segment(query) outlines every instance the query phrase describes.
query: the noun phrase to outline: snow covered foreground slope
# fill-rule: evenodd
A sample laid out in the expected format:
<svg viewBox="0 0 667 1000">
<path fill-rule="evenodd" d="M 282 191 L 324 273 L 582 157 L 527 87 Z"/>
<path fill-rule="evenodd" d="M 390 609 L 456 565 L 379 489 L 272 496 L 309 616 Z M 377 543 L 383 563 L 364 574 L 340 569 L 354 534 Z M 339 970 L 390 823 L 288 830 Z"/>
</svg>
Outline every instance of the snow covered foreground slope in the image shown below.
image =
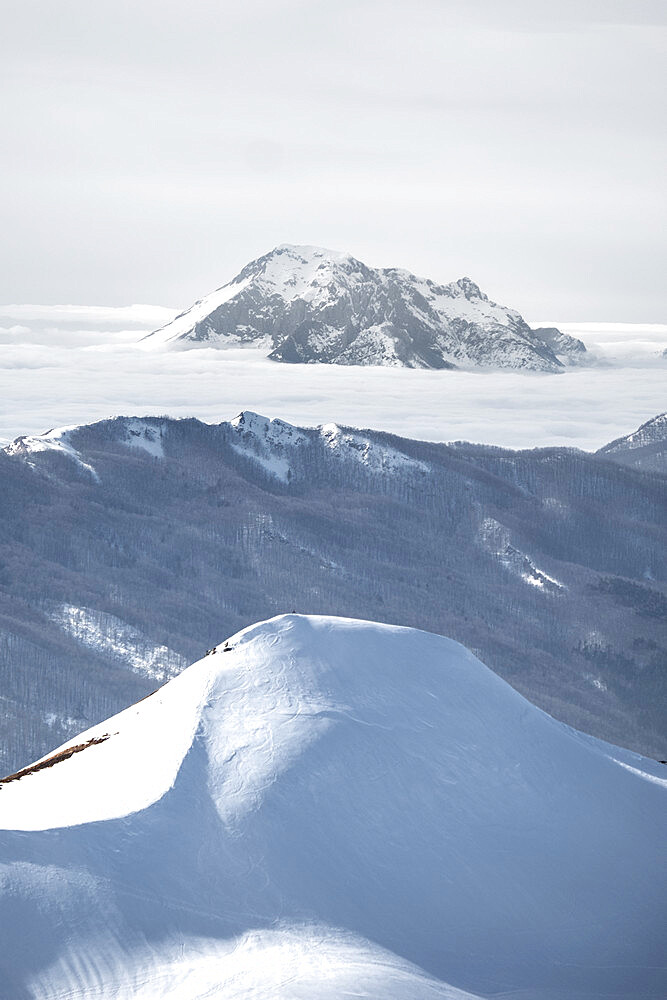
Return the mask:
<svg viewBox="0 0 667 1000">
<path fill-rule="evenodd" d="M 658 764 L 581 735 L 534 708 L 460 645 L 429 633 L 344 619 L 287 615 L 250 627 L 160 689 L 156 694 L 64 745 L 86 747 L 51 765 L 0 786 L 0 995 L 4 998 L 333 998 L 431 998 L 496 995 L 537 998 L 657 998 L 665 993 L 663 841 L 667 786 Z"/>
</svg>

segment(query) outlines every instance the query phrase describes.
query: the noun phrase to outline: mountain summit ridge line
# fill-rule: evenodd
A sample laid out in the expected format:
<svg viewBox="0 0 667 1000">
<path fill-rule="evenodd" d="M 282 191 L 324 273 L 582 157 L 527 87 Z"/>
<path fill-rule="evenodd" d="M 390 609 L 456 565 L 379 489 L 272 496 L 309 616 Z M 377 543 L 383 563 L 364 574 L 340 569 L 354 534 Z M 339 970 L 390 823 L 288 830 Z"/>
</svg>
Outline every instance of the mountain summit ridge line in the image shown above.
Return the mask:
<svg viewBox="0 0 667 1000">
<path fill-rule="evenodd" d="M 348 254 L 316 247 L 284 244 L 245 266 L 234 279 L 200 300 L 165 326 L 143 338 L 145 348 L 250 345 L 265 347 L 270 359 L 285 363 L 315 363 L 443 369 L 468 368 L 523 370 L 555 373 L 562 370 L 565 362 L 580 361 L 585 348 L 581 341 L 555 330 L 533 331 L 518 312 L 492 302 L 470 278 L 464 277 L 444 285 L 397 268 L 372 268 Z"/>
</svg>

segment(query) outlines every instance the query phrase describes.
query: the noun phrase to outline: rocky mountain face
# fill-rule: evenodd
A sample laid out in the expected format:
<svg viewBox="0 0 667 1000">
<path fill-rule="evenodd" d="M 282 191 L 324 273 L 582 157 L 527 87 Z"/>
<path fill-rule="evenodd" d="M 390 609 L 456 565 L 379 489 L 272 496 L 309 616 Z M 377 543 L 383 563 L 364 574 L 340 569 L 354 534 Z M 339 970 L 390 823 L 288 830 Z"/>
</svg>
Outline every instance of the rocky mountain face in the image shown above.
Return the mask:
<svg viewBox="0 0 667 1000">
<path fill-rule="evenodd" d="M 667 516 L 664 479 L 568 448 L 518 452 L 465 444 L 439 445 L 331 425 L 308 430 L 246 412 L 220 425 L 161 418 L 122 418 L 19 439 L 0 454 L 0 666 L 2 767 L 9 772 L 147 693 L 201 655 L 202 648 L 252 622 L 285 611 L 362 617 L 426 629 L 460 640 L 533 702 L 579 729 L 657 757 L 667 757 L 664 742 L 666 706 L 664 664 L 667 653 Z"/>
<path fill-rule="evenodd" d="M 631 434 L 617 439 L 598 450 L 597 454 L 622 464 L 648 471 L 667 473 L 667 411 L 647 421 Z"/>
<path fill-rule="evenodd" d="M 547 340 L 531 329 L 517 311 L 495 304 L 467 277 L 445 285 L 417 277 L 405 270 L 371 268 L 349 255 L 319 248 L 284 245 L 247 265 L 236 278 L 145 339 L 146 347 L 184 347 L 253 344 L 265 347 L 271 359 L 289 363 L 330 363 L 346 365 L 382 365 L 440 369 L 455 368 L 500 368 L 554 372 L 563 368 L 557 354 L 572 351 L 571 338 L 549 331 Z"/>
<path fill-rule="evenodd" d="M 547 345 L 560 360 L 570 364 L 582 363 L 587 352 L 585 345 L 581 340 L 561 331 L 555 327 L 536 327 L 532 330 L 538 338 Z"/>
</svg>

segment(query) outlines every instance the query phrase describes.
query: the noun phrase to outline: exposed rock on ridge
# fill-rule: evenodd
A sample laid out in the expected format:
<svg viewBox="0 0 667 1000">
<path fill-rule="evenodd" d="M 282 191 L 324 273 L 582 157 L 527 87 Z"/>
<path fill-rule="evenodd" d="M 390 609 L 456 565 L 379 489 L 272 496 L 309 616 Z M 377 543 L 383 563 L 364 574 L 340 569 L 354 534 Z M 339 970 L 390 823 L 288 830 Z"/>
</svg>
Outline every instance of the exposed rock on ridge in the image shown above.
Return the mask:
<svg viewBox="0 0 667 1000">
<path fill-rule="evenodd" d="M 537 327 L 532 330 L 554 353 L 558 357 L 563 359 L 572 364 L 580 363 L 587 352 L 585 345 L 581 340 L 561 331 L 555 327 Z"/>
<path fill-rule="evenodd" d="M 443 285 L 396 268 L 373 269 L 347 254 L 317 248 L 283 245 L 247 265 L 232 281 L 200 301 L 169 324 L 145 338 L 145 347 L 165 345 L 173 347 L 252 345 L 266 347 L 272 360 L 290 363 L 330 363 L 346 365 L 380 365 L 417 368 L 501 368 L 555 372 L 563 368 L 555 349 L 530 328 L 518 312 L 492 302 L 469 277 Z"/>
</svg>

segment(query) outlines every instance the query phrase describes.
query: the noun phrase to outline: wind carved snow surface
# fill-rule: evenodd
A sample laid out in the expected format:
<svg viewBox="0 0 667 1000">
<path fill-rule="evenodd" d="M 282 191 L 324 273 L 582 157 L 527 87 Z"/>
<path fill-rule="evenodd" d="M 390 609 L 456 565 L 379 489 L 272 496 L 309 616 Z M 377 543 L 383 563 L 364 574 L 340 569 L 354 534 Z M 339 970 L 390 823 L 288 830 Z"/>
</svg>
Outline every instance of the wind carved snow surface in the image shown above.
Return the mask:
<svg viewBox="0 0 667 1000">
<path fill-rule="evenodd" d="M 209 790 L 219 816 L 228 829 L 237 828 L 247 814 L 258 808 L 276 779 L 332 726 L 336 715 L 343 715 L 351 710 L 325 696 L 315 696 L 305 693 L 315 689 L 316 664 L 296 662 L 290 654 L 282 655 L 273 638 L 259 637 L 247 647 L 242 643 L 243 631 L 234 642 L 240 641 L 234 672 L 226 675 L 226 684 L 218 688 L 207 712 L 204 731 L 209 763 Z M 262 645 L 273 662 L 272 671 L 253 677 L 253 665 L 258 654 L 262 655 Z M 252 697 L 246 697 L 250 688 Z"/>
<path fill-rule="evenodd" d="M 157 646 L 144 634 L 116 617 L 104 612 L 65 604 L 48 613 L 49 617 L 81 645 L 96 652 L 105 657 L 111 657 L 130 667 L 134 672 L 150 679 L 162 682 L 178 674 L 187 664 L 186 659 L 163 645 Z"/>
<path fill-rule="evenodd" d="M 211 425 L 161 418 L 115 418 L 72 431 L 72 443 L 101 476 L 100 487 L 72 474 L 69 459 L 55 460 L 46 452 L 31 455 L 39 475 L 19 456 L 0 455 L 15 490 L 36 503 L 15 505 L 8 489 L 5 507 L 7 526 L 15 544 L 15 574 L 0 566 L 8 612 L 19 607 L 22 636 L 0 637 L 0 665 L 9 678 L 30 672 L 29 703 L 19 694 L 5 701 L 5 770 L 11 771 L 49 746 L 54 736 L 40 719 L 45 710 L 63 717 L 80 713 L 85 725 L 139 696 L 148 687 L 128 671 L 124 680 L 97 656 L 83 655 L 50 624 L 36 646 L 25 638 L 51 596 L 41 581 L 49 579 L 54 561 L 67 572 L 69 593 L 58 595 L 70 605 L 114 612 L 154 640 L 193 657 L 199 648 L 186 623 L 203 620 L 206 646 L 211 644 L 218 622 L 228 622 L 230 631 L 251 615 L 297 607 L 362 613 L 450 631 L 480 650 L 504 677 L 514 670 L 512 649 L 522 648 L 527 666 L 522 689 L 547 709 L 559 684 L 570 692 L 560 703 L 561 718 L 606 738 L 660 757 L 663 753 L 658 680 L 651 664 L 660 648 L 659 617 L 637 615 L 633 607 L 660 610 L 662 499 L 649 478 L 629 475 L 614 463 L 564 450 L 548 455 L 517 455 L 464 445 L 439 447 L 337 424 L 301 429 L 246 411 L 232 421 Z M 148 452 L 124 444 L 128 429 L 161 428 L 165 451 L 164 466 Z M 615 571 L 633 587 L 596 578 L 607 519 L 613 521 Z M 71 709 L 89 665 L 98 679 L 88 707 Z M 599 628 L 608 640 L 599 653 L 580 642 L 590 628 Z M 536 614 L 537 603 L 558 600 L 560 625 L 553 616 Z M 588 677 L 588 672 L 608 684 L 615 706 Z M 331 492 L 331 508 L 322 519 L 322 488 Z M 652 724 L 639 711 L 642 702 L 653 707 Z M 518 487 L 522 492 L 520 521 L 513 507 Z M 29 731 L 24 722 L 28 703 L 35 716 Z M 32 563 L 25 561 L 22 538 L 27 538 Z M 174 600 L 182 602 L 183 616 L 174 617 Z M 622 678 L 633 677 L 632 694 Z"/>
<path fill-rule="evenodd" d="M 59 751 L 100 739 L 104 741 L 73 755 L 66 761 L 0 786 L 0 829 L 42 830 L 113 819 L 140 811 L 157 801 L 172 787 L 184 758 L 191 744 L 208 689 L 209 673 L 200 660 L 199 669 L 185 671 L 153 694 L 103 723 L 93 727 L 63 744 Z M 26 794 L 28 778 L 34 794 Z"/>
<path fill-rule="evenodd" d="M 65 744 L 80 751 L 0 787 L 0 921 L 3 928 L 2 972 L 14 995 L 56 1000 L 75 995 L 91 1000 L 143 998 L 255 1000 L 331 1000 L 362 995 L 372 1000 L 462 1000 L 474 996 L 526 996 L 532 1000 L 660 997 L 667 986 L 660 958 L 665 934 L 662 822 L 666 784 L 652 761 L 582 735 L 539 711 L 460 646 L 441 636 L 356 620 L 284 615 L 245 629 L 148 698 Z"/>
</svg>

